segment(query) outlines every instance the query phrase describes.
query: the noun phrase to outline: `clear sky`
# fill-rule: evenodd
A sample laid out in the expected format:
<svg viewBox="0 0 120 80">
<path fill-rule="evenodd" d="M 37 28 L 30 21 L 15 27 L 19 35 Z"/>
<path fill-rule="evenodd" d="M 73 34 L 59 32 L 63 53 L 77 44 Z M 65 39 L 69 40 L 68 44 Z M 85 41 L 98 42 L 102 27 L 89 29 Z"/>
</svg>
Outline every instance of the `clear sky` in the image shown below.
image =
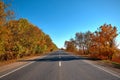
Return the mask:
<svg viewBox="0 0 120 80">
<path fill-rule="evenodd" d="M 93 32 L 96 30 L 97 30 L 97 28 L 105 23 L 110 24 L 117 27 L 118 28 L 118 32 L 120 32 L 120 0 L 13 0 L 12 5 L 12 9 L 15 11 L 17 19 L 18 18 L 25 18 L 29 20 L 32 23 L 37 26 L 41 29 L 46 33 L 49 34 L 55 44 L 60 48 L 64 46 L 64 42 L 65 40 L 69 40 L 70 38 L 74 37 L 75 33 L 80 31 L 85 32 L 89 30 Z M 117 41 L 119 44 L 120 40 L 120 36 L 117 37 Z"/>
</svg>

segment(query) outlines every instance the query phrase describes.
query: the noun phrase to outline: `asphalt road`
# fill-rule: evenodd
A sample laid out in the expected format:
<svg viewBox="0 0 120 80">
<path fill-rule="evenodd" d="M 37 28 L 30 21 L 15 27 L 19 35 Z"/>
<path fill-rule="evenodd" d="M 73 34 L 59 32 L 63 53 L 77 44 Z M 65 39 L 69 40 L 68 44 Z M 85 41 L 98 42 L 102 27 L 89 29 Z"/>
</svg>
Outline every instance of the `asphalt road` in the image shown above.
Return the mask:
<svg viewBox="0 0 120 80">
<path fill-rule="evenodd" d="M 86 60 L 86 58 L 84 58 L 76 56 L 71 55 L 63 51 L 59 51 L 55 52 L 45 56 L 45 57 L 37 59 L 30 60 L 26 60 L 22 61 L 29 62 L 26 65 L 16 69 L 4 74 L 5 75 L 0 75 L 0 80 L 120 80 L 120 79 L 119 75 L 118 77 L 107 72 L 94 66 L 93 65 L 86 62 L 83 60 Z"/>
</svg>

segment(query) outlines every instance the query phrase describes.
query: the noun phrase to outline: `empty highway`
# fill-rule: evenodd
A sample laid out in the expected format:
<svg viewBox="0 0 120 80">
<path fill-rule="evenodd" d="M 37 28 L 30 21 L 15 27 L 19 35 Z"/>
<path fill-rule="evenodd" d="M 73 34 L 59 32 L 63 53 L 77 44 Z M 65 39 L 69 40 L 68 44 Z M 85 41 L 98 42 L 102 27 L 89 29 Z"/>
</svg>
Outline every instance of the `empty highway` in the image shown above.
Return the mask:
<svg viewBox="0 0 120 80">
<path fill-rule="evenodd" d="M 73 55 L 68 54 L 67 52 L 63 51 L 59 50 L 61 51 L 57 51 L 43 57 L 35 59 L 27 60 L 20 60 L 28 63 L 24 65 L 19 68 L 12 70 L 9 72 L 5 73 L 1 75 L 0 76 L 0 80 L 120 80 L 120 76 L 116 75 L 113 74 L 101 69 L 94 66 L 85 61 L 87 59 Z"/>
</svg>

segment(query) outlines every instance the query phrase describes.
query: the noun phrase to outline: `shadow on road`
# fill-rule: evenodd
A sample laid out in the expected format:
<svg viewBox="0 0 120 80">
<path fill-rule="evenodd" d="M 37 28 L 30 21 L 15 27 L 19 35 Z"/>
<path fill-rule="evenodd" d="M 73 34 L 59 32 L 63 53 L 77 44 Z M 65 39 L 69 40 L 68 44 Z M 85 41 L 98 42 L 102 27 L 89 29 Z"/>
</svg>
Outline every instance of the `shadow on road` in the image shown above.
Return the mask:
<svg viewBox="0 0 120 80">
<path fill-rule="evenodd" d="M 67 61 L 80 60 L 93 60 L 93 59 L 85 57 L 81 57 L 70 55 L 69 55 L 65 53 L 60 54 L 60 55 L 56 53 L 57 54 L 51 54 L 48 56 L 40 59 L 36 59 L 26 60 L 19 60 L 19 62 L 25 62 L 30 61 L 43 62 L 47 62 L 60 61 Z"/>
</svg>

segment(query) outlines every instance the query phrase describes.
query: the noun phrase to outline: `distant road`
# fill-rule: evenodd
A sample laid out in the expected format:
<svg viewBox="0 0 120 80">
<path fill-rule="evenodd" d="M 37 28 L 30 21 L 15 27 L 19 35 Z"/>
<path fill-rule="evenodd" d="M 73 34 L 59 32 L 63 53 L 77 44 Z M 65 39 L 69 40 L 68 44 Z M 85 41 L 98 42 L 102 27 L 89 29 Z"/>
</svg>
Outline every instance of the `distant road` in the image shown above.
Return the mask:
<svg viewBox="0 0 120 80">
<path fill-rule="evenodd" d="M 55 52 L 50 54 L 45 56 L 45 57 L 37 59 L 30 60 L 26 60 L 25 62 L 29 62 L 23 66 L 1 75 L 0 76 L 0 80 L 120 80 L 120 76 L 117 76 L 111 73 L 107 72 L 88 63 L 84 61 L 86 59 L 84 58 L 72 55 L 69 54 L 63 51 L 57 51 Z"/>
</svg>

